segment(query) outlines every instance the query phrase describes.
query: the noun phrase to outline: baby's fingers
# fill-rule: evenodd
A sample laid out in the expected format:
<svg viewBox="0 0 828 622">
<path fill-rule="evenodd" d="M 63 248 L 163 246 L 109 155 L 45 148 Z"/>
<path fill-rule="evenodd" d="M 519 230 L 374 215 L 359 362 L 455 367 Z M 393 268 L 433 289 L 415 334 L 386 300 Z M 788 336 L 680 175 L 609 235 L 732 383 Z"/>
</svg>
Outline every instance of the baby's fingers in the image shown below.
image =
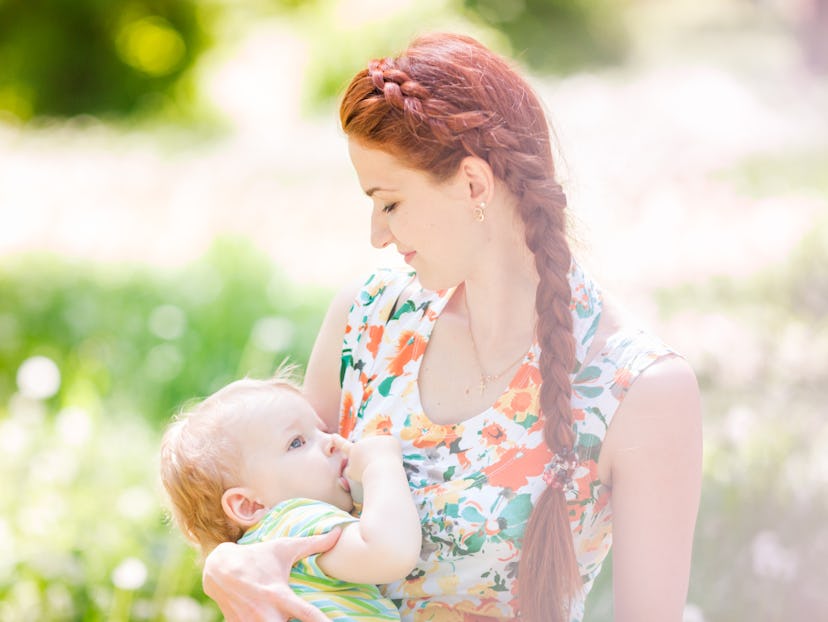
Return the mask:
<svg viewBox="0 0 828 622">
<path fill-rule="evenodd" d="M 350 455 L 351 450 L 354 444 L 338 434 L 332 434 L 333 443 L 335 448 L 340 451 L 346 455 Z"/>
</svg>

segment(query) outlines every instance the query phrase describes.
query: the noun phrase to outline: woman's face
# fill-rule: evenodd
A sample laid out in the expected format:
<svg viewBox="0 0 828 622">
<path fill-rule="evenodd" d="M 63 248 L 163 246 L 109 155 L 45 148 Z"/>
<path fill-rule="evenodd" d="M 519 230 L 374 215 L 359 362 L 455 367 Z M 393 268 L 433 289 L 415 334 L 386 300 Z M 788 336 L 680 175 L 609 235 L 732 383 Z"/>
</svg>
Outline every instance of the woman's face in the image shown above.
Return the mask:
<svg viewBox="0 0 828 622">
<path fill-rule="evenodd" d="M 454 286 L 466 279 L 473 265 L 476 234 L 481 227 L 472 217 L 473 202 L 469 183 L 462 170 L 444 182 L 437 182 L 427 173 L 406 167 L 402 162 L 383 150 L 368 147 L 354 139 L 349 139 L 349 153 L 363 191 L 371 198 L 373 205 L 371 224 L 371 242 L 377 249 L 393 244 L 412 268 L 416 271 L 423 286 L 430 289 L 441 289 Z"/>
</svg>

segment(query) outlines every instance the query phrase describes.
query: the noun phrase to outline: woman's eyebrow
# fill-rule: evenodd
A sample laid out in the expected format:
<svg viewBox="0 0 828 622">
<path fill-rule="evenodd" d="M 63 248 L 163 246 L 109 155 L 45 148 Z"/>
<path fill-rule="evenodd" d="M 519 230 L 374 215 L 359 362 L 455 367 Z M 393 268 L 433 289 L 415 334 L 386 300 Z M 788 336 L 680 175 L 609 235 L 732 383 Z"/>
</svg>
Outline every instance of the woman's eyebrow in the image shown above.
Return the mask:
<svg viewBox="0 0 828 622">
<path fill-rule="evenodd" d="M 378 191 L 391 192 L 395 192 L 396 190 L 397 189 L 393 189 L 387 188 L 389 189 L 378 187 L 379 186 L 375 186 L 365 191 L 365 194 L 369 197 L 371 197 L 374 193 Z"/>
</svg>

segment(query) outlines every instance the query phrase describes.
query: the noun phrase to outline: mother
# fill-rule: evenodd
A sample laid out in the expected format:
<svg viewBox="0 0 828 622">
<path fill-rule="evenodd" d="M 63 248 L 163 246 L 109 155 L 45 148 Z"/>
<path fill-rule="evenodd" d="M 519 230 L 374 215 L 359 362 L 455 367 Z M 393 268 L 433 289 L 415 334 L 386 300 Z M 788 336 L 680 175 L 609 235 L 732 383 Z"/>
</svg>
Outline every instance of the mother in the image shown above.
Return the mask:
<svg viewBox="0 0 828 622">
<path fill-rule="evenodd" d="M 371 241 L 378 249 L 393 244 L 414 271 L 379 270 L 357 292 L 345 291 L 329 308 L 307 369 L 306 391 L 326 423 L 352 439 L 387 432 L 401 439 L 412 492 L 420 510 L 424 539 L 419 567 L 404 580 L 383 588 L 400 606 L 403 620 L 581 620 L 586 596 L 614 540 L 614 616 L 618 621 L 680 621 L 687 592 L 692 540 L 700 490 L 701 434 L 699 396 L 694 374 L 682 358 L 626 318 L 572 258 L 565 231 L 565 196 L 556 178 L 547 122 L 537 95 L 506 61 L 467 36 L 439 34 L 417 38 L 401 56 L 373 61 L 353 78 L 341 104 L 340 117 L 360 184 L 373 203 Z M 297 557 L 331 546 L 328 540 L 280 541 L 264 551 L 244 551 L 234 545 L 221 546 L 208 560 L 204 587 L 230 619 L 319 618 L 270 581 Z"/>
</svg>

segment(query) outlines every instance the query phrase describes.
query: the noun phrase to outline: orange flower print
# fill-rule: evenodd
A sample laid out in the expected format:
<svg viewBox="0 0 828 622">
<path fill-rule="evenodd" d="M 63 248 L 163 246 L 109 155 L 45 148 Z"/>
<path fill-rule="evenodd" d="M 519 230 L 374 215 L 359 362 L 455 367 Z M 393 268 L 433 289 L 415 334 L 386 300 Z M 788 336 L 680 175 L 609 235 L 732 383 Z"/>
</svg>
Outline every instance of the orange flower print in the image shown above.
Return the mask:
<svg viewBox="0 0 828 622">
<path fill-rule="evenodd" d="M 510 385 L 510 389 L 524 389 L 533 386 L 540 385 L 542 380 L 539 369 L 533 365 L 529 364 L 524 364 L 518 369 L 512 382 Z"/>
<path fill-rule="evenodd" d="M 608 488 L 602 485 L 600 488 L 597 499 L 594 505 L 593 514 L 596 516 L 601 515 L 600 514 L 610 501 L 611 496 Z"/>
<path fill-rule="evenodd" d="M 490 485 L 515 490 L 527 485 L 529 477 L 536 477 L 541 475 L 553 455 L 545 444 L 541 444 L 531 449 L 518 447 L 507 450 L 498 461 L 483 470 Z"/>
<path fill-rule="evenodd" d="M 614 375 L 614 383 L 622 389 L 626 389 L 630 386 L 632 378 L 632 373 L 630 369 L 622 367 L 617 369 Z"/>
<path fill-rule="evenodd" d="M 365 427 L 364 436 L 391 435 L 392 431 L 392 424 L 391 417 L 387 415 L 378 415 L 369 421 Z"/>
<path fill-rule="evenodd" d="M 370 326 L 368 330 L 369 334 L 369 341 L 366 347 L 375 359 L 381 342 L 384 332 L 384 325 L 379 325 L 377 326 Z"/>
<path fill-rule="evenodd" d="M 426 343 L 424 337 L 420 334 L 413 331 L 403 331 L 399 338 L 397 346 L 397 354 L 390 362 L 387 369 L 389 374 L 393 376 L 401 376 L 405 367 L 409 362 L 419 359 L 424 353 Z"/>
<path fill-rule="evenodd" d="M 340 420 L 339 431 L 340 435 L 345 438 L 349 438 L 354 429 L 356 422 L 356 417 L 353 402 L 353 396 L 351 392 L 345 391 L 343 394 L 343 400 Z"/>
<path fill-rule="evenodd" d="M 411 441 L 414 446 L 418 448 L 435 447 L 446 443 L 446 435 L 444 430 L 439 426 L 433 426 L 423 413 L 412 414 L 400 431 L 400 439 L 406 441 Z"/>
<path fill-rule="evenodd" d="M 615 372 L 613 376 L 613 383 L 611 386 L 611 393 L 615 398 L 620 400 L 625 395 L 633 380 L 633 373 L 629 368 L 623 367 L 619 367 Z"/>
<path fill-rule="evenodd" d="M 492 423 L 481 430 L 481 437 L 488 446 L 500 444 L 507 436 L 505 431 L 501 426 L 496 423 Z"/>
<path fill-rule="evenodd" d="M 532 405 L 532 396 L 529 392 L 523 391 L 515 394 L 511 401 L 511 409 L 516 413 L 525 412 Z"/>
</svg>

